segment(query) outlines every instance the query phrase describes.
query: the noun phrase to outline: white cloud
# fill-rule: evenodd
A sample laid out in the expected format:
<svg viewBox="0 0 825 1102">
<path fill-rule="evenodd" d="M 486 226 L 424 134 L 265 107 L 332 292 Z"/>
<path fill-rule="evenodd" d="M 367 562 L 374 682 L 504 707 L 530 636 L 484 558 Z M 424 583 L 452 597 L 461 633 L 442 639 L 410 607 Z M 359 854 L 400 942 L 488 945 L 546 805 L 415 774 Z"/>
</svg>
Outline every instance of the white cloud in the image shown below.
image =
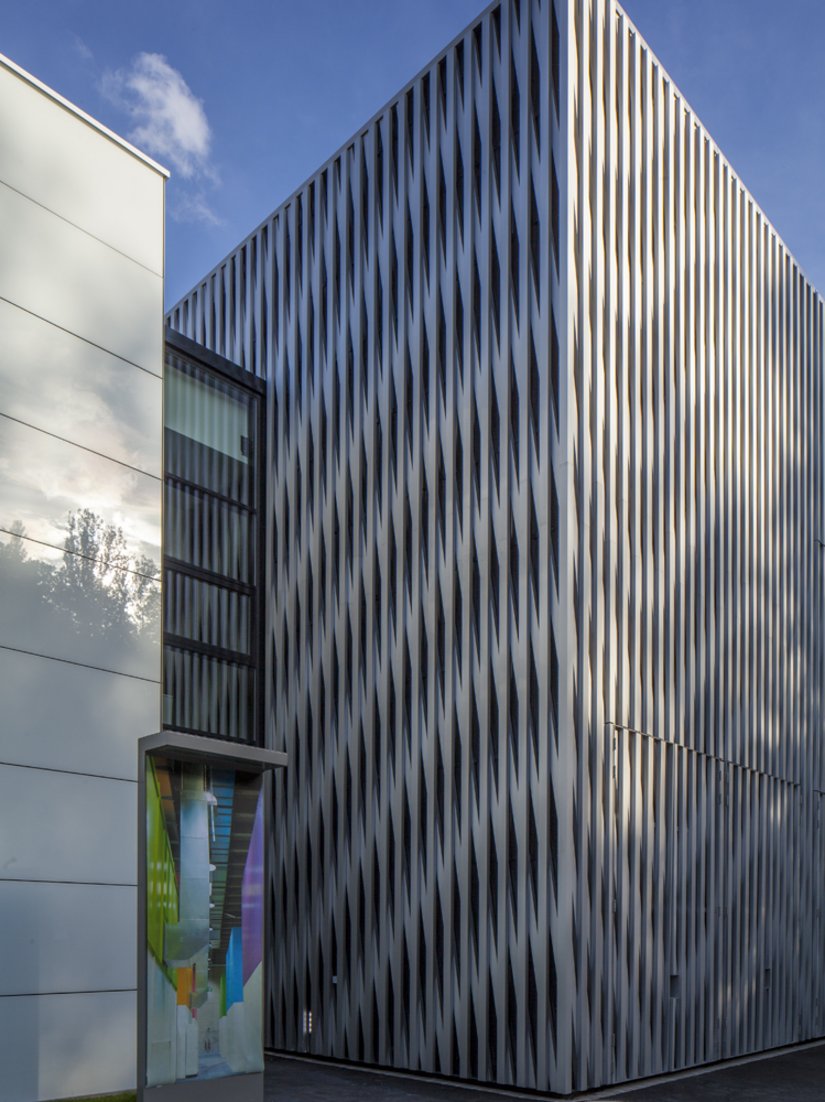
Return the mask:
<svg viewBox="0 0 825 1102">
<path fill-rule="evenodd" d="M 104 73 L 101 85 L 102 93 L 130 114 L 134 125 L 128 136 L 136 145 L 170 165 L 183 178 L 189 180 L 200 178 L 215 183 L 218 177 L 210 161 L 211 131 L 202 102 L 194 95 L 182 75 L 161 54 L 144 52 L 136 56 L 129 68 Z"/>
<path fill-rule="evenodd" d="M 78 34 L 72 34 L 72 45 L 75 52 L 82 62 L 89 63 L 93 61 L 93 52 L 86 42 Z"/>
<path fill-rule="evenodd" d="M 223 225 L 222 221 L 212 208 L 203 192 L 192 193 L 184 191 L 171 200 L 169 211 L 172 218 L 178 222 L 196 222 L 213 226 Z"/>
</svg>

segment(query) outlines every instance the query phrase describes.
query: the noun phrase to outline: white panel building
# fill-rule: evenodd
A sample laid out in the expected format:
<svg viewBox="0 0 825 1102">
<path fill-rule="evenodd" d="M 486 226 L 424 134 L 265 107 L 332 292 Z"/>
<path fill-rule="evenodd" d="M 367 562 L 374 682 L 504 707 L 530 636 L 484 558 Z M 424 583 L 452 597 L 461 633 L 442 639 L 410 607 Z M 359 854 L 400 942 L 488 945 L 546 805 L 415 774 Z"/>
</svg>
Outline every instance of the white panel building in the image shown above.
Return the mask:
<svg viewBox="0 0 825 1102">
<path fill-rule="evenodd" d="M 136 742 L 159 727 L 162 352 L 164 170 L 6 59 L 0 57 L 0 781 L 0 1061 L 3 1102 L 28 1102 L 133 1087 L 135 1078 Z"/>
</svg>

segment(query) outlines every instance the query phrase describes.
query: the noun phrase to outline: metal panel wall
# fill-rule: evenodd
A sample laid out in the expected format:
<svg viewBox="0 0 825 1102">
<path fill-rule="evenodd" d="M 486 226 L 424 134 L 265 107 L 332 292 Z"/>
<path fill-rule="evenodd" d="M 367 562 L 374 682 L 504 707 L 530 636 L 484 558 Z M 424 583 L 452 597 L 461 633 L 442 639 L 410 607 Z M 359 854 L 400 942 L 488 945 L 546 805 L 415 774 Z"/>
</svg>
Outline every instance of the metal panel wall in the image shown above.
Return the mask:
<svg viewBox="0 0 825 1102">
<path fill-rule="evenodd" d="M 278 795 L 274 863 L 270 1042 L 281 1048 L 564 1092 L 758 1049 L 821 1033 L 821 951 L 812 929 L 821 894 L 819 814 L 822 653 L 822 303 L 620 10 L 599 0 L 513 0 L 492 7 L 172 311 L 171 325 L 268 381 L 270 744 L 289 751 L 291 767 Z"/>
<path fill-rule="evenodd" d="M 816 790 L 822 786 L 822 439 L 823 303 L 624 13 L 610 5 L 577 3 L 567 39 L 570 216 L 568 329 L 577 542 L 571 551 L 575 579 L 575 727 L 580 757 L 577 775 L 577 1002 L 574 1082 L 581 1086 L 630 1078 L 819 1036 L 822 971 L 814 930 L 823 868 L 814 858 Z"/>
</svg>

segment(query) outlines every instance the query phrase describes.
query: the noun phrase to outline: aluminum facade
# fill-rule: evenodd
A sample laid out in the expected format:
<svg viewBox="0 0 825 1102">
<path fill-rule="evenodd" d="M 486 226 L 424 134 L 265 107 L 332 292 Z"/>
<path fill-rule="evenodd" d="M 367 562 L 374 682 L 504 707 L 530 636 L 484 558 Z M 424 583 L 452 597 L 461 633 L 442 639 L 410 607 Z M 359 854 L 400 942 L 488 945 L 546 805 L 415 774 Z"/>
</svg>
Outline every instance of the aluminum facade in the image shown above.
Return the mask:
<svg viewBox="0 0 825 1102">
<path fill-rule="evenodd" d="M 822 879 L 823 485 L 823 304 L 621 9 L 600 0 L 511 0 L 491 7 L 171 312 L 173 327 L 268 381 L 269 739 L 291 759 L 275 810 L 270 1043 L 282 1048 L 564 1093 L 824 1035 Z"/>
</svg>

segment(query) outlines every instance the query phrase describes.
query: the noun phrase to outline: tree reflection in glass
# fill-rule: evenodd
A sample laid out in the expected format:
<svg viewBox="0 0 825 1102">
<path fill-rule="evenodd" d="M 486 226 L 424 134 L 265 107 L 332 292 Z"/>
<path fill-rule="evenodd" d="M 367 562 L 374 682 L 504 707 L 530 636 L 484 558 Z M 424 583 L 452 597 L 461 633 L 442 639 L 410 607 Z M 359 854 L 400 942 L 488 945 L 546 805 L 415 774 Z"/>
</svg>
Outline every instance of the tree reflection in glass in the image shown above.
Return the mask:
<svg viewBox="0 0 825 1102">
<path fill-rule="evenodd" d="M 160 642 L 160 602 L 159 567 L 147 555 L 130 553 L 122 528 L 107 522 L 90 508 L 68 512 L 62 557 L 56 560 L 49 557 L 53 549 L 28 539 L 24 525 L 17 520 L 7 528 L 5 542 L 0 543 L 0 574 L 4 595 L 3 621 L 25 648 L 29 634 L 36 635 L 28 645 L 44 652 L 72 641 L 98 642 L 97 652 L 116 661 L 118 654 L 138 640 L 141 644 Z"/>
</svg>

